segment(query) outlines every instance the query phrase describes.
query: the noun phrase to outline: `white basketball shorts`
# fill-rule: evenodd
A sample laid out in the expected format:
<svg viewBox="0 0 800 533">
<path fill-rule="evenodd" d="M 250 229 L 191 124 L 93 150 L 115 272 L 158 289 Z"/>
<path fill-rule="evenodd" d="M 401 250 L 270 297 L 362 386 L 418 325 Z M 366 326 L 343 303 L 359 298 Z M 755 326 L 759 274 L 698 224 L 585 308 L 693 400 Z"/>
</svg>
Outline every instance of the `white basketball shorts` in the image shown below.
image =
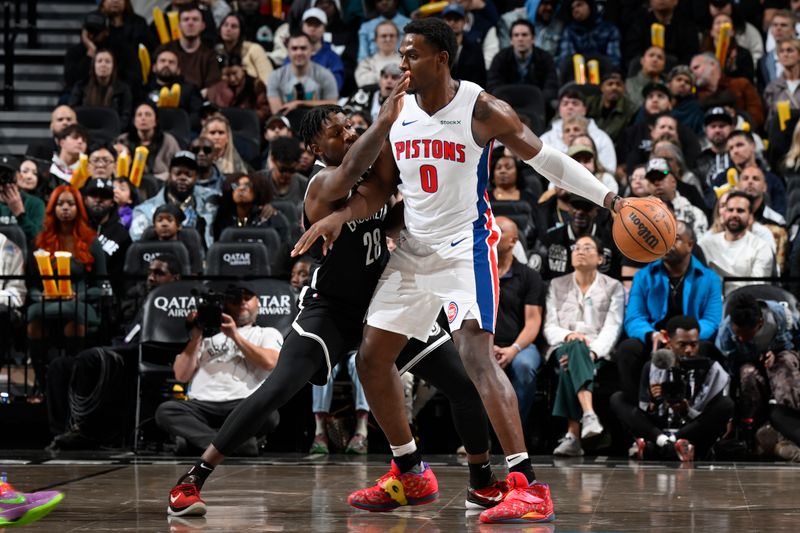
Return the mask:
<svg viewBox="0 0 800 533">
<path fill-rule="evenodd" d="M 367 325 L 423 340 L 427 339 L 439 312 L 444 306 L 451 330 L 458 330 L 465 319 L 475 318 L 484 330 L 494 333 L 499 296 L 499 283 L 496 246 L 500 236 L 500 230 L 491 220 L 486 226 L 462 233 L 443 243 L 435 245 L 422 243 L 403 231 L 379 281 L 367 314 Z"/>
</svg>

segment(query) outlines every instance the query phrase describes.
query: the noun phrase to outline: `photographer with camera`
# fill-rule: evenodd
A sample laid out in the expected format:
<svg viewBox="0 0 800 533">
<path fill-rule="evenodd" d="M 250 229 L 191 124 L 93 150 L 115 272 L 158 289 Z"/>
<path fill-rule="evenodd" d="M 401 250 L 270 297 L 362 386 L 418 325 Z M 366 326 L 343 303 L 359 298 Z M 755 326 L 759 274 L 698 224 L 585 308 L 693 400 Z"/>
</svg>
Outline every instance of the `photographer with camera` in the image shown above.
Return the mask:
<svg viewBox="0 0 800 533">
<path fill-rule="evenodd" d="M 197 312 L 190 316 L 191 335 L 188 344 L 176 358 L 173 366 L 176 380 L 191 383 L 188 401 L 174 400 L 161 404 L 156 411 L 156 421 L 159 427 L 175 437 L 178 442 L 177 454 L 208 447 L 229 414 L 267 378 L 276 364 L 283 341 L 282 335 L 276 329 L 256 326 L 260 302 L 252 283 L 244 281 L 214 283 L 210 291 L 198 297 Z M 236 450 L 235 455 L 258 456 L 257 440 L 253 436 Z M 278 423 L 278 411 L 273 411 L 258 433 L 263 435 L 274 429 Z"/>
<path fill-rule="evenodd" d="M 728 305 L 728 314 L 722 322 L 715 344 L 727 359 L 731 373 L 739 377 L 737 404 L 737 413 L 745 441 L 751 442 L 753 431 L 764 423 L 767 417 L 767 409 L 771 399 L 779 406 L 795 412 L 800 411 L 800 362 L 793 337 L 797 329 L 794 317 L 786 307 L 777 301 L 759 300 L 750 294 L 743 293 L 733 295 Z"/>
<path fill-rule="evenodd" d="M 638 407 L 627 401 L 623 391 L 614 392 L 610 401 L 613 412 L 636 439 L 630 454 L 642 460 L 646 455 L 670 459 L 676 456 L 682 461 L 693 461 L 695 454 L 703 458 L 724 431 L 734 409 L 733 401 L 727 396 L 730 377 L 719 363 L 708 358 L 698 356 L 700 326 L 695 318 L 681 315 L 670 319 L 660 333 L 664 338 L 667 347 L 654 351 L 649 362 L 645 364 L 641 375 Z"/>
</svg>

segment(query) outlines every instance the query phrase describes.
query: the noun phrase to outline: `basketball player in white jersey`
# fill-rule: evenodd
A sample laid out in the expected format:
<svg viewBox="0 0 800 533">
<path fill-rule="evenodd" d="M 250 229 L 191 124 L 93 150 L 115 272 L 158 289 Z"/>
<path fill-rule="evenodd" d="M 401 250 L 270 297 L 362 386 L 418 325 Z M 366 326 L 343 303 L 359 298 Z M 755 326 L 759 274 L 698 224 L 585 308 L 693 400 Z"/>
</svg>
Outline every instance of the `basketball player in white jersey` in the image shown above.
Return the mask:
<svg viewBox="0 0 800 533">
<path fill-rule="evenodd" d="M 537 482 L 525 446 L 516 397 L 511 384 L 493 356 L 493 337 L 499 292 L 496 245 L 501 234 L 495 224 L 486 191 L 492 146 L 496 139 L 556 185 L 617 212 L 628 200 L 619 198 L 577 162 L 545 144 L 523 124 L 508 104 L 492 97 L 475 84 L 450 78 L 450 66 L 456 47 L 452 30 L 440 19 L 423 19 L 407 24 L 400 48 L 402 70 L 410 73 L 410 85 L 401 112 L 369 176 L 341 209 L 316 223 L 299 240 L 292 255 L 303 253 L 320 235 L 325 239 L 324 248 L 332 245 L 345 221 L 362 219 L 379 210 L 396 189 L 403 195 L 406 230 L 402 233 L 372 299 L 358 357 L 358 372 L 374 415 L 388 438 L 394 456 L 391 470 L 372 487 L 352 493 L 348 500 L 355 507 L 380 510 L 387 501 L 419 501 L 433 477 L 428 466 L 422 462 L 403 411 L 403 391 L 393 362 L 410 337 L 424 339 L 442 306 L 446 311 L 455 342 L 465 366 L 478 391 L 504 451 L 508 466 L 507 491 L 499 504 L 480 513 L 481 522 L 542 522 L 554 520 L 555 515 L 548 485 Z"/>
</svg>

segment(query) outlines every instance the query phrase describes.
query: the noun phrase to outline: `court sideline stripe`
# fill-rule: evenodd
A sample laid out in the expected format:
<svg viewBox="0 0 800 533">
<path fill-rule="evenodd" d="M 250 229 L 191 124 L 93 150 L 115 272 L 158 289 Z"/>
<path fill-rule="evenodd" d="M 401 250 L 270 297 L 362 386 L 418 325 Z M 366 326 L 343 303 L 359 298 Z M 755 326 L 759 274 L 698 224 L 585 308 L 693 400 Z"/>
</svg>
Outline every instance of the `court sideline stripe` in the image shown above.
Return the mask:
<svg viewBox="0 0 800 533">
<path fill-rule="evenodd" d="M 31 492 L 35 492 L 52 489 L 58 487 L 81 481 L 114 472 L 123 469 L 128 468 L 128 464 L 123 466 L 119 466 L 75 478 L 55 483 L 37 488 Z"/>
</svg>

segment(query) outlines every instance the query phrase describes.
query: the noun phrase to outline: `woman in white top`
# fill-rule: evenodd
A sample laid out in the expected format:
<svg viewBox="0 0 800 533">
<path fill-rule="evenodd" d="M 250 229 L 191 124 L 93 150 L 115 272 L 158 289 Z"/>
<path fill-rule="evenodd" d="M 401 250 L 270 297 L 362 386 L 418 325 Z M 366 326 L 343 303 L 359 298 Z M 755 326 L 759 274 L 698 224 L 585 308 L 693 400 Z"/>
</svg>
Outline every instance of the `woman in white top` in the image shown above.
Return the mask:
<svg viewBox="0 0 800 533">
<path fill-rule="evenodd" d="M 399 31 L 396 25 L 390 20 L 386 20 L 378 25 L 375 30 L 375 38 L 378 51 L 373 55 L 366 58 L 359 62 L 354 74 L 356 83 L 358 87 L 377 84 L 379 82 L 381 69 L 388 64 L 400 65 L 401 59 L 398 51 L 398 41 Z"/>
<path fill-rule="evenodd" d="M 580 440 L 598 436 L 604 431 L 593 408 L 592 395 L 595 371 L 603 362 L 609 360 L 611 351 L 621 331 L 624 316 L 625 292 L 620 282 L 598 272 L 599 266 L 603 263 L 602 244 L 596 236 L 584 236 L 577 240 L 570 255 L 575 272 L 553 279 L 550 284 L 547 298 L 544 334 L 550 347 L 547 353 L 547 358 L 554 354 L 559 364 L 559 378 L 554 405 L 553 415 L 568 418 L 568 431 L 554 451 L 554 455 L 578 456 L 583 454 Z"/>
<path fill-rule="evenodd" d="M 247 74 L 254 78 L 259 79 L 266 85 L 269 76 L 273 71 L 273 66 L 266 53 L 260 44 L 244 40 L 243 27 L 245 22 L 240 14 L 232 13 L 224 17 L 219 27 L 219 43 L 217 47 L 217 52 L 225 52 L 219 55 L 239 55 L 242 60 L 242 64 Z M 225 50 L 218 50 L 222 46 Z"/>
</svg>

